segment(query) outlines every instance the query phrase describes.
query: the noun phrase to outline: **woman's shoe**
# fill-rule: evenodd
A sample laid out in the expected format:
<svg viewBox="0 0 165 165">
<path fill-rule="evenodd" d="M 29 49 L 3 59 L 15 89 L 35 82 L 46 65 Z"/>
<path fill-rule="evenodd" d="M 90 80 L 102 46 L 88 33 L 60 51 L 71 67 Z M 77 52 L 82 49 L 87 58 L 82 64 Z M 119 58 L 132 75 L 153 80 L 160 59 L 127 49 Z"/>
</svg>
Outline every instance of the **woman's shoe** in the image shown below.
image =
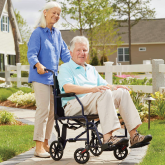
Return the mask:
<svg viewBox="0 0 165 165">
<path fill-rule="evenodd" d="M 49 158 L 50 156 L 51 155 L 47 152 L 41 153 L 37 153 L 35 150 L 34 155 L 34 156 L 44 158 Z"/>
</svg>

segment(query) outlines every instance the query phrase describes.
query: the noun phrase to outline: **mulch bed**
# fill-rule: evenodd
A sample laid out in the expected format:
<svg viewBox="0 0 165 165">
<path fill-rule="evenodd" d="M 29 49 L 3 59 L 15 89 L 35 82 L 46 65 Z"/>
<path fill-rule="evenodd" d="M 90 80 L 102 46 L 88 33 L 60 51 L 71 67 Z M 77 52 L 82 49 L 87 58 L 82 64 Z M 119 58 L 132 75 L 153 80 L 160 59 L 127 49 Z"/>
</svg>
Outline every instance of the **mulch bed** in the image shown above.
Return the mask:
<svg viewBox="0 0 165 165">
<path fill-rule="evenodd" d="M 12 102 L 8 100 L 6 101 L 0 101 L 0 106 L 12 107 L 17 108 L 27 109 L 36 110 L 36 106 L 30 104 L 28 105 L 20 105 L 16 106 L 16 103 L 12 103 Z"/>
<path fill-rule="evenodd" d="M 22 121 L 17 121 L 17 119 L 14 124 L 9 123 L 7 124 L 0 124 L 0 126 L 13 125 L 20 125 L 18 126 L 28 125 L 24 123 L 20 122 Z"/>
</svg>

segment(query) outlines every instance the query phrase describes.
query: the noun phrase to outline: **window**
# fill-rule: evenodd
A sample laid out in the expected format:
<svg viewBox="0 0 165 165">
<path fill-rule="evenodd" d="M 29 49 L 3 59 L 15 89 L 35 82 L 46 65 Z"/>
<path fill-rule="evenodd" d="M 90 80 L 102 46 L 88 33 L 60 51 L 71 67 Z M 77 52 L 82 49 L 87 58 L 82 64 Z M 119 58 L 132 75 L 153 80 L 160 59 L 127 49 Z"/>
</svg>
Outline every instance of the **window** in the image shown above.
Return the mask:
<svg viewBox="0 0 165 165">
<path fill-rule="evenodd" d="M 9 20 L 7 15 L 3 15 L 1 21 L 1 31 L 9 32 Z"/>
<path fill-rule="evenodd" d="M 146 51 L 146 47 L 139 47 L 139 51 Z"/>
<path fill-rule="evenodd" d="M 0 72 L 1 72 L 5 71 L 4 58 L 4 54 L 0 54 Z"/>
<path fill-rule="evenodd" d="M 118 48 L 118 61 L 120 62 L 124 62 L 129 61 L 129 48 Z"/>
<path fill-rule="evenodd" d="M 16 65 L 16 56 L 14 55 L 9 55 L 7 56 L 8 60 L 8 65 Z"/>
</svg>

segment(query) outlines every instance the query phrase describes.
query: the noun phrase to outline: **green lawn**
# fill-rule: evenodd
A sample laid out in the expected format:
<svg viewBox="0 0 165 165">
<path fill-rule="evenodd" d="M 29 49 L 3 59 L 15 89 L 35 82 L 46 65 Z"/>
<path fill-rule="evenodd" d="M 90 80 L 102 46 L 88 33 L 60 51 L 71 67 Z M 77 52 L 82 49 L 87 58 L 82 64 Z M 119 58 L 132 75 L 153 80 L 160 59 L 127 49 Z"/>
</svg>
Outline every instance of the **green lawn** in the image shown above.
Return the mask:
<svg viewBox="0 0 165 165">
<path fill-rule="evenodd" d="M 35 142 L 33 140 L 33 134 L 34 126 L 30 125 L 25 125 L 21 126 L 15 125 L 10 126 L 6 125 L 7 126 L 0 126 L 0 162 L 4 161 L 13 157 L 19 154 L 29 150 L 30 149 L 35 146 Z"/>
<path fill-rule="evenodd" d="M 150 130 L 148 130 L 148 125 L 147 123 L 143 123 L 138 129 L 139 133 L 147 135 L 147 134 L 151 134 L 153 137 L 153 138 L 149 147 L 147 151 L 147 153 L 145 157 L 141 163 L 139 164 L 142 165 L 164 165 L 165 163 L 165 120 L 154 120 L 156 121 L 152 121 L 150 126 Z"/>
<path fill-rule="evenodd" d="M 25 87 L 17 88 L 13 88 L 15 87 L 11 88 L 0 88 L 0 101 L 3 101 L 8 100 L 6 99 L 14 93 L 20 90 L 21 90 L 25 93 L 33 92 L 32 91 L 32 89 L 30 88 Z"/>
</svg>

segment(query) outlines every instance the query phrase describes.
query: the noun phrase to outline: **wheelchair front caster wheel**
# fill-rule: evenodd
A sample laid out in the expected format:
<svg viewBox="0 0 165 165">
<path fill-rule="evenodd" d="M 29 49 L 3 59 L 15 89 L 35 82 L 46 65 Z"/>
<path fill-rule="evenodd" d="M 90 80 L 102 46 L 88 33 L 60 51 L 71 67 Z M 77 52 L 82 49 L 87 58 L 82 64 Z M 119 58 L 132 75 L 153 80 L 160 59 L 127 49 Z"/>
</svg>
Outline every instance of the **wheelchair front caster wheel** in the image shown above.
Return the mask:
<svg viewBox="0 0 165 165">
<path fill-rule="evenodd" d="M 84 153 L 82 152 L 86 149 L 84 148 L 78 148 L 74 153 L 74 158 L 76 162 L 80 164 L 84 164 L 89 160 L 90 156 L 89 152 L 84 152 Z"/>
<path fill-rule="evenodd" d="M 94 140 L 93 138 L 90 142 L 90 147 L 91 145 L 90 152 L 95 156 L 99 156 L 102 152 L 102 150 L 100 146 L 99 145 L 98 139 L 96 137 Z"/>
<path fill-rule="evenodd" d="M 57 161 L 61 159 L 63 155 L 63 148 L 62 144 L 58 141 L 53 141 L 50 146 L 50 154 L 53 159 Z"/>
<path fill-rule="evenodd" d="M 125 159 L 127 157 L 128 153 L 128 151 L 126 147 L 121 147 L 123 148 L 116 148 L 114 151 L 114 155 L 116 159 L 121 160 Z"/>
</svg>

